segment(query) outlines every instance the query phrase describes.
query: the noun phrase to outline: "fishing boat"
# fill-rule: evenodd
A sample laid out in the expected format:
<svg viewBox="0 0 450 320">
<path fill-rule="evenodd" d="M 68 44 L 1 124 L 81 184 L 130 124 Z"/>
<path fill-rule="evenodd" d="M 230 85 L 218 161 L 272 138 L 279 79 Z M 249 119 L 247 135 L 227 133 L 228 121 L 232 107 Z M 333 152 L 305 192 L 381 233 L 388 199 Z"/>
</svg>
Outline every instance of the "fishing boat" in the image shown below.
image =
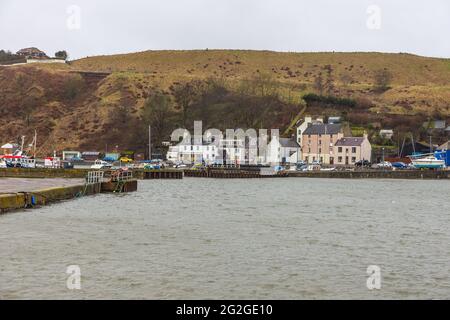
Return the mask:
<svg viewBox="0 0 450 320">
<path fill-rule="evenodd" d="M 445 161 L 443 160 L 437 159 L 433 154 L 430 154 L 426 155 L 421 155 L 423 156 L 418 158 L 412 157 L 411 156 L 412 163 L 415 168 L 420 169 L 437 169 L 444 168 L 445 166 Z"/>
</svg>

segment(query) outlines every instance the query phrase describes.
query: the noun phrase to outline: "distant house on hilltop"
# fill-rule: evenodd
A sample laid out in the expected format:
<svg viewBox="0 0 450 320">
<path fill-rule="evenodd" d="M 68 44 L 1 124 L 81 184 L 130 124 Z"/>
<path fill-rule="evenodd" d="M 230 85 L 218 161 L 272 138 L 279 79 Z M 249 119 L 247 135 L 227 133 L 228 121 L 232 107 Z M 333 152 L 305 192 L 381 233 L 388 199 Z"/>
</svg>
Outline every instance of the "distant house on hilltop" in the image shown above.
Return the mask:
<svg viewBox="0 0 450 320">
<path fill-rule="evenodd" d="M 388 139 L 392 139 L 393 135 L 394 135 L 394 131 L 391 129 L 382 129 L 381 131 L 380 129 L 379 136 L 382 138 Z"/>
<path fill-rule="evenodd" d="M 33 47 L 29 48 L 26 48 L 19 50 L 16 54 L 20 56 L 22 56 L 28 59 L 46 59 L 50 58 L 46 55 L 46 53 L 42 51 L 37 48 Z"/>
<path fill-rule="evenodd" d="M 446 121 L 444 120 L 432 120 L 423 123 L 423 127 L 430 132 L 431 131 L 442 131 L 446 129 Z"/>
</svg>

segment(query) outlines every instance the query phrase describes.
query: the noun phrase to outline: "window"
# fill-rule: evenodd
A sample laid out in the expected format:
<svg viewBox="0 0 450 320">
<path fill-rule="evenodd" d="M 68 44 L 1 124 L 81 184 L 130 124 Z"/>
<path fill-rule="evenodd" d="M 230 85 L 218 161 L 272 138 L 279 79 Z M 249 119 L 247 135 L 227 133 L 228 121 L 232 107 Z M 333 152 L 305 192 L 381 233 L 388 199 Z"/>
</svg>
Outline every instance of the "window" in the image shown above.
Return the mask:
<svg viewBox="0 0 450 320">
<path fill-rule="evenodd" d="M 356 149 L 358 149 L 356 147 L 352 147 L 352 153 L 356 153 Z"/>
<path fill-rule="evenodd" d="M 341 153 L 342 153 L 342 147 L 338 147 L 338 152 Z M 340 162 L 340 161 L 339 160 L 339 162 Z"/>
<path fill-rule="evenodd" d="M 320 147 L 319 150 L 319 154 L 322 153 L 322 149 Z"/>
<path fill-rule="evenodd" d="M 342 157 L 340 157 L 342 156 L 338 157 L 338 162 L 341 163 L 342 161 Z"/>
<path fill-rule="evenodd" d="M 352 163 L 354 163 L 356 162 L 356 157 L 352 157 L 352 161 L 351 159 Z"/>
<path fill-rule="evenodd" d="M 319 140 L 319 145 L 322 145 L 322 140 Z"/>
<path fill-rule="evenodd" d="M 308 153 L 311 153 L 311 148 L 308 148 Z"/>
</svg>

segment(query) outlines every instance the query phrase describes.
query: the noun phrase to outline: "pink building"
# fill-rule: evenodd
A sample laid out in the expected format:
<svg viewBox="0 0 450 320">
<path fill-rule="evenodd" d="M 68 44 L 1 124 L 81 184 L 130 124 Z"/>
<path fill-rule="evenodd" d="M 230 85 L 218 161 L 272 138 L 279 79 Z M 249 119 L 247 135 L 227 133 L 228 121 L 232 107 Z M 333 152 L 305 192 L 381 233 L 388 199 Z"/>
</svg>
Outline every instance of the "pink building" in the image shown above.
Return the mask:
<svg viewBox="0 0 450 320">
<path fill-rule="evenodd" d="M 356 162 L 363 160 L 371 161 L 372 148 L 367 136 L 367 133 L 362 137 L 344 137 L 340 139 L 335 143 L 334 150 L 335 159 L 334 164 L 339 165 L 355 165 Z"/>
<path fill-rule="evenodd" d="M 335 152 L 334 147 L 338 140 L 344 137 L 342 128 L 340 124 L 310 123 L 307 128 L 303 132 L 301 141 L 302 143 L 302 160 L 309 163 L 318 162 L 325 164 L 334 164 L 336 159 L 334 152 Z"/>
</svg>

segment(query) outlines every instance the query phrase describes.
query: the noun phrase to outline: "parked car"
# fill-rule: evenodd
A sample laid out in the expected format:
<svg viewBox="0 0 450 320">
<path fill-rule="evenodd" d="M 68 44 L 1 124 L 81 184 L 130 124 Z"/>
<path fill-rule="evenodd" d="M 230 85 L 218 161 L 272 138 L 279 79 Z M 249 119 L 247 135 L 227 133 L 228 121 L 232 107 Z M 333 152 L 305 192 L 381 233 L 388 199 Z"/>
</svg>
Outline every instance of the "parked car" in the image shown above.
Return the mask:
<svg viewBox="0 0 450 320">
<path fill-rule="evenodd" d="M 126 156 L 122 157 L 119 159 L 120 162 L 125 163 L 132 163 L 133 161 L 134 160 Z"/>
<path fill-rule="evenodd" d="M 367 160 L 361 160 L 355 163 L 356 168 L 357 167 L 370 167 L 371 165 L 371 163 Z"/>
<path fill-rule="evenodd" d="M 63 164 L 63 168 L 66 169 L 73 169 L 74 167 L 74 166 L 73 162 L 69 161 L 63 161 L 62 164 Z"/>
<path fill-rule="evenodd" d="M 381 162 L 372 166 L 372 167 L 380 169 L 382 168 L 387 169 L 385 168 L 389 169 L 392 168 L 392 164 L 390 162 L 386 161 L 382 162 Z"/>
<path fill-rule="evenodd" d="M 321 169 L 321 165 L 317 164 L 313 162 L 313 164 L 307 166 L 306 172 L 307 171 L 320 171 Z"/>
<path fill-rule="evenodd" d="M 397 169 L 407 169 L 408 167 L 408 165 L 402 162 L 394 162 L 393 164 L 392 162 L 392 167 L 396 168 Z"/>
<path fill-rule="evenodd" d="M 297 164 L 296 169 L 298 171 L 307 171 L 305 170 L 309 167 L 308 166 L 307 164 L 300 164 L 302 165 Z"/>
<path fill-rule="evenodd" d="M 22 168 L 22 164 L 20 162 L 16 161 L 12 162 L 14 161 L 6 161 L 6 166 L 9 168 Z"/>
<path fill-rule="evenodd" d="M 148 164 L 148 163 L 144 165 L 144 169 L 147 170 L 159 170 L 161 169 L 161 165 L 159 164 Z"/>
<path fill-rule="evenodd" d="M 105 161 L 101 160 L 96 160 L 94 164 L 91 167 L 91 169 L 104 169 L 111 168 L 112 166 L 111 164 Z"/>
</svg>

